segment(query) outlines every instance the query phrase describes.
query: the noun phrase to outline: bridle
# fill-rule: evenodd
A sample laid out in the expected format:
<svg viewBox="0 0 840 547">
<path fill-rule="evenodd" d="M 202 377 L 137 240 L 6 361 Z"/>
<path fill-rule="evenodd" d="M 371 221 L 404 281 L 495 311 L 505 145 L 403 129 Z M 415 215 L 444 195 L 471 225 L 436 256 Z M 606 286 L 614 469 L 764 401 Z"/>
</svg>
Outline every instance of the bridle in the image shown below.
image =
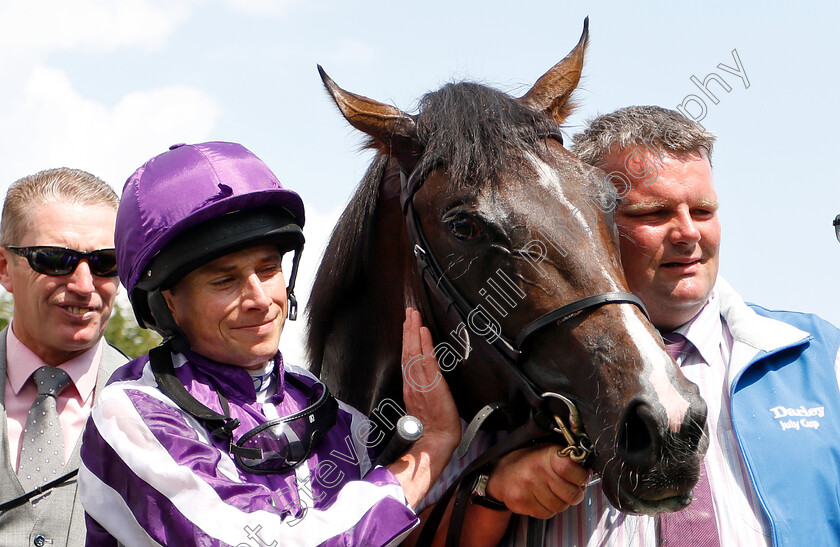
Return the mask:
<svg viewBox="0 0 840 547">
<path fill-rule="evenodd" d="M 437 301 L 454 310 L 463 322 L 469 314 L 474 308 L 447 276 L 429 245 L 413 203 L 413 198 L 431 171 L 440 166 L 439 162 L 428 162 L 424 165 L 422 161 L 409 175 L 401 167 L 401 206 L 406 219 L 409 244 L 413 251 L 418 272 L 423 281 L 425 296 L 429 303 Z M 534 406 L 538 406 L 545 397 L 538 395 L 534 385 L 521 371 L 519 367 L 523 353 L 522 349 L 531 337 L 547 326 L 563 321 L 578 313 L 605 305 L 626 303 L 637 305 L 647 317 L 647 311 L 639 298 L 628 292 L 615 291 L 591 295 L 561 306 L 534 319 L 514 337 L 509 337 L 499 331 L 490 343 L 500 362 L 513 369 L 521 381 L 524 396 Z M 570 396 L 563 396 L 564 400 L 572 413 L 578 415 Z M 562 137 L 559 132 L 551 132 L 543 137 L 556 139 L 562 144 Z M 582 432 L 576 423 L 566 427 L 574 433 Z M 427 325 L 432 318 L 426 317 Z"/>
<path fill-rule="evenodd" d="M 578 313 L 605 305 L 629 303 L 635 305 L 647 316 L 647 312 L 641 300 L 631 293 L 616 291 L 591 295 L 561 306 L 532 320 L 513 338 L 498 331 L 489 343 L 497 359 L 517 384 L 517 388 L 532 408 L 530 420 L 512 432 L 505 440 L 486 452 L 468 467 L 436 505 L 443 506 L 437 516 L 437 506 L 420 537 L 420 545 L 430 542 L 443 511 L 460 483 L 485 465 L 513 450 L 541 439 L 550 439 L 555 442 L 566 444 L 565 453 L 576 462 L 585 464 L 590 462 L 595 451 L 585 432 L 575 403 L 571 395 L 549 392 L 541 393 L 520 368 L 524 347 L 530 338 L 547 326 L 563 321 Z M 413 203 L 413 198 L 431 172 L 441 166 L 440 162 L 421 160 L 410 174 L 400 166 L 401 190 L 400 199 L 407 226 L 408 240 L 414 255 L 418 274 L 422 278 L 423 296 L 426 304 L 439 303 L 445 310 L 453 310 L 464 323 L 474 307 L 448 278 L 429 245 Z M 500 403 L 494 403 L 484 407 L 472 420 L 462 438 L 457 454 L 463 457 L 476 433 L 494 411 L 507 405 Z M 460 532 L 459 510 L 463 517 L 465 498 L 463 485 L 461 485 L 452 518 L 446 545 L 454 544 Z M 551 402 L 559 400 L 569 412 L 565 419 L 549 408 Z M 542 136 L 563 142 L 558 129 Z M 423 318 L 432 331 L 436 331 L 432 316 Z"/>
</svg>

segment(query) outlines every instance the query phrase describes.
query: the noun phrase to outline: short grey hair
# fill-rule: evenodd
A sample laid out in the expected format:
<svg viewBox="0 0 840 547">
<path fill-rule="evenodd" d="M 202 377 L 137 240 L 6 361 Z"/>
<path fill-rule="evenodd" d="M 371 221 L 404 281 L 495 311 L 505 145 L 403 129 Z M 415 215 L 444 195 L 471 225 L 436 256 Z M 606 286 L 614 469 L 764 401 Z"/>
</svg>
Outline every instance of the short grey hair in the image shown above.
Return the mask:
<svg viewBox="0 0 840 547">
<path fill-rule="evenodd" d="M 22 178 L 12 184 L 7 191 L 0 220 L 0 244 L 5 245 L 18 245 L 34 222 L 29 213 L 32 206 L 57 201 L 67 201 L 73 203 L 87 205 L 102 205 L 118 209 L 119 199 L 112 187 L 99 178 L 83 170 L 63 167 L 45 170 Z"/>
<path fill-rule="evenodd" d="M 570 150 L 584 162 L 597 167 L 604 168 L 604 158 L 611 153 L 647 145 L 659 152 L 675 156 L 689 155 L 698 153 L 704 155 L 711 164 L 715 135 L 688 119 L 677 111 L 655 106 L 630 106 L 588 120 L 586 129 L 576 134 Z"/>
</svg>

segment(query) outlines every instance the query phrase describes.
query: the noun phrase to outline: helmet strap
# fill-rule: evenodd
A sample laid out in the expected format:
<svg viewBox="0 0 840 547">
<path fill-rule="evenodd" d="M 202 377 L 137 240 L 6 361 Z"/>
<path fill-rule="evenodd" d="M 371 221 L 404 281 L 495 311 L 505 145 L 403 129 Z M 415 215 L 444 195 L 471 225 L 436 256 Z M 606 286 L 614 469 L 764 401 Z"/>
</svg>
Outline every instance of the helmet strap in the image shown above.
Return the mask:
<svg viewBox="0 0 840 547">
<path fill-rule="evenodd" d="M 189 342 L 184 334 L 180 329 L 174 319 L 162 293 L 159 287 L 148 293 L 147 298 L 149 309 L 155 321 L 154 329 L 163 334 L 172 351 L 176 353 L 182 353 L 190 349 Z"/>
<path fill-rule="evenodd" d="M 296 320 L 298 307 L 296 296 L 294 294 L 294 289 L 300 260 L 303 249 L 302 247 L 295 250 L 293 260 L 292 267 L 287 288 L 287 298 L 289 307 L 288 320 Z"/>
<path fill-rule="evenodd" d="M 289 310 L 288 315 L 288 319 L 294 321 L 297 317 L 297 310 L 298 306 L 296 297 L 293 292 L 287 290 L 287 298 Z"/>
</svg>

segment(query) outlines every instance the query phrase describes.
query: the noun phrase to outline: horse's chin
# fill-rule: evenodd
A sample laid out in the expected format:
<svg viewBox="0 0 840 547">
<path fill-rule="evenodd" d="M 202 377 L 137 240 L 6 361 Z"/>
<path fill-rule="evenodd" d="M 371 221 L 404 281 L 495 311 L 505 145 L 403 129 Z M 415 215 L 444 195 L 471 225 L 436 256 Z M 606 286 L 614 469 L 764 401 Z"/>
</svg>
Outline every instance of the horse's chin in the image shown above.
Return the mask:
<svg viewBox="0 0 840 547">
<path fill-rule="evenodd" d="M 650 515 L 681 510 L 691 503 L 693 491 L 699 476 L 700 459 L 692 463 L 685 461 L 676 468 L 663 469 L 658 466 L 641 475 L 632 474 L 617 476 L 612 472 L 615 468 L 600 471 L 602 479 L 601 486 L 610 503 L 617 509 L 623 512 Z"/>
<path fill-rule="evenodd" d="M 618 509 L 624 512 L 637 514 L 652 515 L 662 513 L 678 511 L 688 506 L 692 500 L 691 492 L 684 494 L 655 499 L 647 499 L 636 496 L 625 490 L 620 490 L 616 501 L 610 500 Z"/>
</svg>

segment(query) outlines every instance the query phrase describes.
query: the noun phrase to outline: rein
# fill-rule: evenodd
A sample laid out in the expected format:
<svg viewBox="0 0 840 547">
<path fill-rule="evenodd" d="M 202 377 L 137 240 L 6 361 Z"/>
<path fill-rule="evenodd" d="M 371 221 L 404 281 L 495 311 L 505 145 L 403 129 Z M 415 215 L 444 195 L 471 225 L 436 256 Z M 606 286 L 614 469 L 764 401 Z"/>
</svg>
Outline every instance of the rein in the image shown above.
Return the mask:
<svg viewBox="0 0 840 547">
<path fill-rule="evenodd" d="M 459 476 L 436 505 L 425 525 L 418 541 L 418 545 L 430 545 L 452 496 L 456 495 L 446 543 L 447 547 L 457 545 L 466 508 L 468 493 L 472 480 L 484 466 L 523 446 L 549 440 L 567 445 L 560 453 L 583 465 L 592 458 L 594 450 L 585 432 L 576 406 L 571 397 L 557 393 L 539 393 L 534 384 L 525 376 L 520 367 L 524 347 L 531 336 L 550 325 L 564 320 L 582 311 L 614 303 L 627 303 L 635 305 L 648 317 L 647 311 L 639 298 L 630 293 L 616 291 L 591 295 L 559 307 L 534 319 L 513 338 L 494 332 L 497 336 L 490 344 L 508 376 L 532 408 L 529 419 L 469 465 Z M 401 206 L 406 219 L 409 244 L 413 250 L 418 273 L 423 280 L 423 296 L 427 304 L 438 303 L 446 310 L 453 310 L 465 325 L 469 312 L 474 308 L 448 278 L 429 245 L 412 200 L 428 175 L 439 163 L 430 162 L 425 167 L 422 162 L 409 174 L 400 167 L 401 187 Z M 495 403 L 486 406 L 473 418 L 466 431 L 457 452 L 459 457 L 463 457 L 476 434 L 486 419 L 495 411 L 508 405 Z M 568 410 L 567 421 L 549 408 L 550 402 L 560 400 Z M 557 139 L 562 145 L 562 136 L 556 131 L 543 137 Z M 424 318 L 433 331 L 436 326 L 431 316 Z"/>
</svg>

